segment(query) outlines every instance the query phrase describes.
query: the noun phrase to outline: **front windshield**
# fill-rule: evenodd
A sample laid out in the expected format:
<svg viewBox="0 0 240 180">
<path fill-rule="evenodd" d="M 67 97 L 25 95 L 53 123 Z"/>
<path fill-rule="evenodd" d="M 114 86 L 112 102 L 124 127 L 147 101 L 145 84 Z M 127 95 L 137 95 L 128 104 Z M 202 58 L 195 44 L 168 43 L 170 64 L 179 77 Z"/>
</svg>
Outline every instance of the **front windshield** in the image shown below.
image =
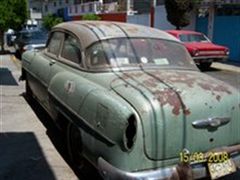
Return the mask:
<svg viewBox="0 0 240 180">
<path fill-rule="evenodd" d="M 180 40 L 183 42 L 209 42 L 209 40 L 205 35 L 201 34 L 184 34 L 180 35 Z"/>
<path fill-rule="evenodd" d="M 190 56 L 183 45 L 175 42 L 160 39 L 140 38 L 118 38 L 114 39 L 104 40 L 94 44 L 87 49 L 86 54 L 86 64 L 89 69 L 100 68 L 108 68 L 131 67 L 144 67 L 148 68 L 157 67 L 174 67 L 187 69 L 195 69 L 195 65 Z"/>
</svg>

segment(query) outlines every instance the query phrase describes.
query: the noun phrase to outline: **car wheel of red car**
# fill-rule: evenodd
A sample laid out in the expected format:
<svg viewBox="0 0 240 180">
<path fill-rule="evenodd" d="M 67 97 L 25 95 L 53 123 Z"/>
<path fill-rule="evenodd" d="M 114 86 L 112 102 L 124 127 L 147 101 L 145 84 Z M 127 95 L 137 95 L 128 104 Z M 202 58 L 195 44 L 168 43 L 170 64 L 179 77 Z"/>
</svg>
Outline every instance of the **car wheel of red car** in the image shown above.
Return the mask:
<svg viewBox="0 0 240 180">
<path fill-rule="evenodd" d="M 203 62 L 205 63 L 201 63 L 197 66 L 202 70 L 208 70 L 212 63 L 213 62 Z"/>
</svg>

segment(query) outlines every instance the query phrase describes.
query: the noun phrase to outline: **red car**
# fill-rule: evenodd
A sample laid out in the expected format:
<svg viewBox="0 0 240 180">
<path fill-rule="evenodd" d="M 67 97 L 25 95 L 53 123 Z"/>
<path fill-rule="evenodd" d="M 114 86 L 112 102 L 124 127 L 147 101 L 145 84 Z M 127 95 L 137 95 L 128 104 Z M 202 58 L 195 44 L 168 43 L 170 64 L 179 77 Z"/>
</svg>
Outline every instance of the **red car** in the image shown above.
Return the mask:
<svg viewBox="0 0 240 180">
<path fill-rule="evenodd" d="M 193 31 L 179 30 L 169 30 L 168 33 L 174 36 L 178 39 L 183 42 L 185 46 L 193 58 L 195 62 L 200 68 L 201 69 L 206 69 L 210 67 L 213 61 L 214 62 L 224 61 L 228 59 L 229 51 L 230 50 L 226 47 L 214 44 L 203 34 L 198 32 Z"/>
</svg>

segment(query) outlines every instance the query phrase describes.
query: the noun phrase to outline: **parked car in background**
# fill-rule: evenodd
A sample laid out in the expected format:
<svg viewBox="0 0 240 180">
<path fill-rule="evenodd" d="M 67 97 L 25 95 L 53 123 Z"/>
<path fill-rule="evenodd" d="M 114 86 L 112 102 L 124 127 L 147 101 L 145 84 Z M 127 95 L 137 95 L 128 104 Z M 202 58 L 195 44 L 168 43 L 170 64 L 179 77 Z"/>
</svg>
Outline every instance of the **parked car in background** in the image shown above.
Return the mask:
<svg viewBox="0 0 240 180">
<path fill-rule="evenodd" d="M 17 33 L 17 36 L 14 42 L 14 46 L 16 50 L 16 52 L 15 54 L 18 59 L 22 59 L 21 58 L 22 53 L 28 50 L 40 49 L 45 47 L 48 36 L 48 32 L 39 29 L 35 30 L 37 29 L 33 30 L 23 30 Z"/>
<path fill-rule="evenodd" d="M 185 46 L 193 58 L 193 59 L 198 66 L 202 69 L 207 69 L 211 66 L 212 62 L 220 62 L 225 61 L 228 59 L 229 53 L 229 49 L 226 47 L 214 44 L 203 34 L 198 32 L 193 31 L 179 30 L 169 30 L 167 32 L 175 37 L 185 44 Z"/>
<path fill-rule="evenodd" d="M 214 178 L 236 173 L 236 166 L 240 164 L 240 156 L 239 152 L 240 140 L 239 128 L 240 106 L 239 91 L 225 83 L 200 72 L 184 46 L 172 36 L 165 32 L 155 29 L 142 26 L 123 23 L 98 21 L 73 21 L 56 25 L 52 30 L 45 50 L 37 52 L 27 51 L 22 55 L 22 79 L 26 79 L 26 97 L 35 97 L 51 116 L 58 127 L 66 133 L 68 150 L 72 161 L 80 169 L 84 158 L 94 165 L 104 179 L 179 179 L 194 179 L 208 177 Z M 209 158 L 209 153 L 215 151 L 223 155 L 218 157 L 219 163 L 210 163 Z M 203 153 L 195 158 L 191 158 L 194 153 Z"/>
<path fill-rule="evenodd" d="M 14 30 L 12 29 L 8 29 L 8 31 L 6 33 L 6 38 L 7 42 L 6 42 L 8 46 L 12 46 L 16 38 L 16 35 Z"/>
</svg>

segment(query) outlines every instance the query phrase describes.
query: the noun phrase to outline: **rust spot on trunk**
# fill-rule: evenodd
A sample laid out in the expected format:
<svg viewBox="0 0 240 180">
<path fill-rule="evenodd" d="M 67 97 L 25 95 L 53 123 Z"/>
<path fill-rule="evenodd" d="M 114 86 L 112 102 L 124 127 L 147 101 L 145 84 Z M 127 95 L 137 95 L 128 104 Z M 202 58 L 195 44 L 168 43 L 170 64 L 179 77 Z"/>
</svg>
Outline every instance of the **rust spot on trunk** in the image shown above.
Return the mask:
<svg viewBox="0 0 240 180">
<path fill-rule="evenodd" d="M 181 105 L 177 95 L 176 94 L 173 90 L 169 89 L 165 89 L 161 91 L 157 90 L 154 94 L 160 103 L 162 107 L 163 106 L 164 106 L 168 104 L 173 107 L 172 112 L 173 114 L 178 115 L 180 114 L 180 111 Z"/>
<path fill-rule="evenodd" d="M 191 113 L 190 109 L 184 109 L 183 111 L 184 115 L 188 116 L 188 115 L 192 114 Z"/>
<path fill-rule="evenodd" d="M 211 91 L 211 94 L 216 97 L 216 99 L 219 103 L 222 97 L 221 94 L 224 93 L 228 94 L 232 94 L 232 92 L 228 89 L 229 88 L 221 84 L 213 84 L 215 83 L 210 84 L 210 82 L 207 83 L 203 82 L 199 82 L 198 85 L 205 90 L 210 91 Z"/>
<path fill-rule="evenodd" d="M 173 107 L 172 112 L 174 115 L 178 116 L 182 107 L 182 105 L 180 101 L 178 96 L 177 96 L 176 92 L 170 89 L 166 89 L 162 90 L 157 90 L 154 92 L 154 96 L 157 98 L 161 105 L 162 106 L 164 106 L 168 104 Z M 189 109 L 186 109 L 185 105 L 184 104 L 183 110 L 183 114 L 186 115 L 190 115 L 191 113 Z"/>
<path fill-rule="evenodd" d="M 155 76 L 164 80 L 166 80 L 166 82 L 175 83 L 179 83 L 184 84 L 191 88 L 192 88 L 195 82 L 196 82 L 196 78 L 190 76 L 190 75 L 186 73 L 182 74 L 184 73 L 163 73 L 157 72 L 159 73 L 154 74 Z"/>
<path fill-rule="evenodd" d="M 217 101 L 220 101 L 221 100 L 221 96 L 219 95 L 216 96 Z"/>
<path fill-rule="evenodd" d="M 199 85 L 199 86 L 205 90 L 210 91 L 213 93 L 216 92 L 224 92 L 228 94 L 232 94 L 232 93 L 226 86 L 217 84 L 216 86 L 214 83 L 210 84 L 211 83 L 205 83 L 201 82 L 197 84 Z"/>
</svg>

